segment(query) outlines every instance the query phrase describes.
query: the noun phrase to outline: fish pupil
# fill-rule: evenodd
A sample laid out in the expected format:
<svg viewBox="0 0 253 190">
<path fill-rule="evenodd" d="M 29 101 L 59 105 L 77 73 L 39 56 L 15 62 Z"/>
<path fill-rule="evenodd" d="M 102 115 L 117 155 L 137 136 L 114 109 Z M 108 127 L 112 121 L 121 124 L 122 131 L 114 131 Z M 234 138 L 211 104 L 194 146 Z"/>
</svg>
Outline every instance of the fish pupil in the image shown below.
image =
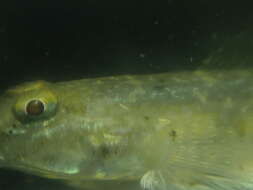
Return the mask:
<svg viewBox="0 0 253 190">
<path fill-rule="evenodd" d="M 43 113 L 44 111 L 44 105 L 42 101 L 38 100 L 33 100 L 29 102 L 26 107 L 26 112 L 28 115 L 37 116 Z"/>
</svg>

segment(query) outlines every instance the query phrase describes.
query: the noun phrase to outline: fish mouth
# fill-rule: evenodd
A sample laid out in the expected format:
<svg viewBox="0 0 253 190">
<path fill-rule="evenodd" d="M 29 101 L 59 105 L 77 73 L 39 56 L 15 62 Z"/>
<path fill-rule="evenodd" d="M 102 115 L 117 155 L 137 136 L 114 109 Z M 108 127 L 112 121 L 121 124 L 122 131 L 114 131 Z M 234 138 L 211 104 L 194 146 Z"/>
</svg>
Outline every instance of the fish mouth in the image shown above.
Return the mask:
<svg viewBox="0 0 253 190">
<path fill-rule="evenodd" d="M 7 162 L 3 159 L 2 158 L 0 154 L 0 168 L 8 169 L 13 170 L 19 171 L 30 175 L 35 175 L 35 176 L 47 178 L 52 179 L 69 179 L 70 175 L 71 176 L 73 175 L 70 173 L 65 173 L 61 171 L 56 171 L 39 167 L 34 166 L 29 164 L 21 163 L 15 163 Z"/>
<path fill-rule="evenodd" d="M 29 165 L 30 164 L 23 164 L 17 165 L 19 164 L 5 166 L 7 165 L 5 163 L 3 167 L 3 168 L 15 170 L 31 175 L 35 175 L 36 176 L 50 179 L 67 180 L 69 180 L 68 181 L 72 179 L 76 180 L 89 181 L 119 181 L 123 182 L 140 180 L 140 176 L 128 175 L 122 175 L 106 176 L 102 176 L 97 173 L 93 176 L 88 176 L 82 173 L 74 173 L 69 172 L 69 173 L 61 171 L 57 171 L 51 170 Z M 0 163 L 0 169 L 1 167 L 1 161 Z"/>
</svg>

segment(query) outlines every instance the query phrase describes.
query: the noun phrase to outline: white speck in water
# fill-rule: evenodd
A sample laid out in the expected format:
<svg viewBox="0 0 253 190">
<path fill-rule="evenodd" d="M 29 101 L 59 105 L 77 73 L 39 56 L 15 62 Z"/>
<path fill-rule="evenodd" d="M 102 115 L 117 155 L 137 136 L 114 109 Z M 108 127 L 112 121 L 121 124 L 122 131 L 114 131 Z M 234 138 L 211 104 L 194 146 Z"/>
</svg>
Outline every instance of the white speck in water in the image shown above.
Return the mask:
<svg viewBox="0 0 253 190">
<path fill-rule="evenodd" d="M 174 1 L 172 0 L 168 0 L 167 3 L 168 1 L 168 5 L 169 5 Z"/>
<path fill-rule="evenodd" d="M 170 35 L 169 33 L 167 39 L 170 41 L 172 41 L 174 38 L 175 37 L 174 34 L 171 33 Z"/>
<path fill-rule="evenodd" d="M 50 49 L 49 48 L 45 48 L 44 53 L 43 51 L 43 56 L 44 56 L 48 57 L 50 54 Z"/>
<path fill-rule="evenodd" d="M 141 58 L 145 58 L 146 55 L 144 53 L 140 53 L 139 56 Z"/>
<path fill-rule="evenodd" d="M 200 44 L 198 42 L 194 42 L 193 44 L 194 46 L 198 46 Z"/>
<path fill-rule="evenodd" d="M 3 26 L 1 27 L 0 28 L 0 33 L 2 33 L 6 31 L 5 27 Z"/>
<path fill-rule="evenodd" d="M 5 55 L 3 58 L 3 62 L 6 63 L 8 62 L 8 56 Z"/>
<path fill-rule="evenodd" d="M 216 34 L 215 32 L 211 34 L 211 38 L 214 40 L 218 39 L 217 38 L 217 32 Z"/>
</svg>

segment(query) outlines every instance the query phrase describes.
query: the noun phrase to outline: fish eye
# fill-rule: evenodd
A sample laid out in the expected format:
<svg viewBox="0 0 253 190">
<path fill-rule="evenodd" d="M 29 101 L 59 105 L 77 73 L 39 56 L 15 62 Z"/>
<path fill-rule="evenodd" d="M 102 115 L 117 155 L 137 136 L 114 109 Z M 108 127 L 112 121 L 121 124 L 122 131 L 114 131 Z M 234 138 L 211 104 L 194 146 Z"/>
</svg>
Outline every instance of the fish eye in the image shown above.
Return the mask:
<svg viewBox="0 0 253 190">
<path fill-rule="evenodd" d="M 58 104 L 58 101 L 56 95 L 48 89 L 47 88 L 45 88 L 40 89 L 36 89 L 24 92 L 23 94 L 17 94 L 18 98 L 17 96 L 16 102 L 13 105 L 12 110 L 16 119 L 24 123 L 32 121 L 37 121 L 47 119 L 53 116 L 56 112 Z"/>
<path fill-rule="evenodd" d="M 25 108 L 26 112 L 26 114 L 32 116 L 36 116 L 40 115 L 45 111 L 45 107 L 43 102 L 42 101 L 38 99 L 39 100 L 35 99 L 37 100 L 32 100 L 27 103 Z"/>
</svg>

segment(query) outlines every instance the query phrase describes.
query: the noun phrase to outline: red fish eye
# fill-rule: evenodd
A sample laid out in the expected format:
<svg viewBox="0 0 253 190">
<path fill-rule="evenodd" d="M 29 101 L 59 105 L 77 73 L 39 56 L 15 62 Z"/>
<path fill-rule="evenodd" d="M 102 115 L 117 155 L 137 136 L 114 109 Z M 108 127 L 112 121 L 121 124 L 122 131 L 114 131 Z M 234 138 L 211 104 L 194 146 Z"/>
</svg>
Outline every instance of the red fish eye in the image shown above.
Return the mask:
<svg viewBox="0 0 253 190">
<path fill-rule="evenodd" d="M 33 100 L 29 102 L 26 106 L 26 113 L 29 115 L 33 116 L 37 116 L 44 112 L 44 105 L 42 101 L 38 100 Z"/>
</svg>

